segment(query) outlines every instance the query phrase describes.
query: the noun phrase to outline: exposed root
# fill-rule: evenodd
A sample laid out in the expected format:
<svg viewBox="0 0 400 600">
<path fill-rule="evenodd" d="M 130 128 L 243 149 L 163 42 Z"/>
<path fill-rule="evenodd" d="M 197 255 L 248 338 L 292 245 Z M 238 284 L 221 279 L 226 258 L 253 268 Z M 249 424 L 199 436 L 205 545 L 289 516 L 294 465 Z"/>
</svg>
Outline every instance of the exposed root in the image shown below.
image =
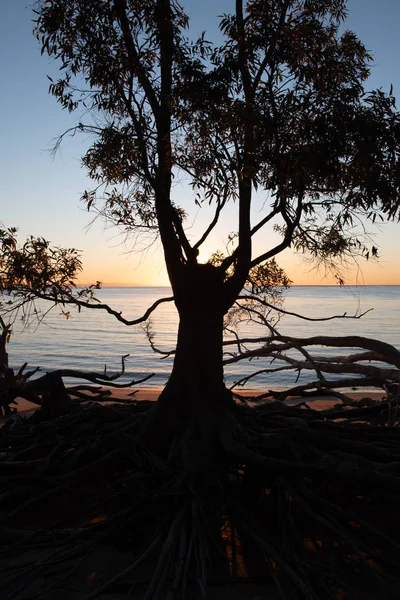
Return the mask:
<svg viewBox="0 0 400 600">
<path fill-rule="evenodd" d="M 400 489 L 400 434 L 391 403 L 363 407 L 321 412 L 274 402 L 255 407 L 237 406 L 234 411 L 217 415 L 209 436 L 193 420 L 176 436 L 167 453 L 157 456 L 140 440 L 144 421 L 148 422 L 152 403 L 133 402 L 126 405 L 104 406 L 97 404 L 82 405 L 76 414 L 67 414 L 49 421 L 36 416 L 7 423 L 0 432 L 0 539 L 9 545 L 0 550 L 1 600 L 40 597 L 52 586 L 68 585 L 69 579 L 88 565 L 94 549 L 102 545 L 113 546 L 124 552 L 127 564 L 103 581 L 88 582 L 84 590 L 90 599 L 121 591 L 141 592 L 144 599 L 165 599 L 207 598 L 209 586 L 248 582 L 260 584 L 264 591 L 274 589 L 283 599 L 397 598 L 400 558 L 398 500 Z"/>
</svg>

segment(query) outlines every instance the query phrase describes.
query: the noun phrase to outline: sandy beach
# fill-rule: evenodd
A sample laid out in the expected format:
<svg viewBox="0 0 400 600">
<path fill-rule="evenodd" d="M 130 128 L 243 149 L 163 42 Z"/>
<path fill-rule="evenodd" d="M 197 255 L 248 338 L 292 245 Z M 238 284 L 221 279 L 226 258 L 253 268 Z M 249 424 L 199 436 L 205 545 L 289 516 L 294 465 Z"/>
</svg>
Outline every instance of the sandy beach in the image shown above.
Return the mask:
<svg viewBox="0 0 400 600">
<path fill-rule="evenodd" d="M 135 388 L 102 388 L 112 391 L 107 403 L 111 403 L 115 401 L 132 400 L 132 398 L 139 401 L 156 401 L 163 388 L 147 388 L 143 387 L 136 390 Z M 341 402 L 337 397 L 322 394 L 308 397 L 298 396 L 288 397 L 284 402 L 288 405 L 295 405 L 304 402 L 315 410 L 323 410 L 328 409 Z M 17 408 L 17 414 L 23 417 L 27 417 L 40 407 L 18 396 L 15 405 L 11 405 L 12 408 Z M 371 398 L 378 401 L 384 397 L 384 390 L 359 390 L 345 393 L 354 400 L 359 400 L 365 397 Z M 247 389 L 240 391 L 240 395 L 249 398 L 260 395 L 263 391 Z M 2 424 L 7 417 L 1 417 L 0 422 Z M 95 395 L 92 399 L 96 400 Z M 271 400 L 264 400 L 267 402 Z M 135 392 L 134 396 L 131 395 Z"/>
</svg>

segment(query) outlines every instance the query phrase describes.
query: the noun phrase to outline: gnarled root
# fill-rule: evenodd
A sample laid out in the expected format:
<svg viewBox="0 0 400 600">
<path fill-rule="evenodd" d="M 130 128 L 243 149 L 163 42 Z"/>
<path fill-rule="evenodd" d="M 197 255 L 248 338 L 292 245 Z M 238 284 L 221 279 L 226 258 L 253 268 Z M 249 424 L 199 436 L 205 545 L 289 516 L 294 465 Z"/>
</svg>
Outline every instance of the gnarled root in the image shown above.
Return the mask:
<svg viewBox="0 0 400 600">
<path fill-rule="evenodd" d="M 135 590 L 148 600 L 155 598 L 184 599 L 196 596 L 206 598 L 211 585 L 257 582 L 262 596 L 274 588 L 283 599 L 396 598 L 400 560 L 398 500 L 400 489 L 400 433 L 396 427 L 389 427 L 384 407 L 375 426 L 368 421 L 376 418 L 376 406 L 324 413 L 272 403 L 253 408 L 244 406 L 216 413 L 209 427 L 190 418 L 185 427 L 174 425 L 168 451 L 157 455 L 143 440 L 143 425 L 151 419 L 152 403 L 137 402 L 126 406 L 83 405 L 79 415 L 70 414 L 35 424 L 29 419 L 6 425 L 0 433 L 0 510 L 0 539 L 9 540 L 8 550 L 0 550 L 1 598 L 11 600 L 43 592 L 49 585 L 66 586 L 75 571 L 90 564 L 90 556 L 98 545 L 116 546 L 125 555 L 125 567 L 100 581 L 85 577 L 87 597 L 94 598 L 112 592 Z"/>
</svg>

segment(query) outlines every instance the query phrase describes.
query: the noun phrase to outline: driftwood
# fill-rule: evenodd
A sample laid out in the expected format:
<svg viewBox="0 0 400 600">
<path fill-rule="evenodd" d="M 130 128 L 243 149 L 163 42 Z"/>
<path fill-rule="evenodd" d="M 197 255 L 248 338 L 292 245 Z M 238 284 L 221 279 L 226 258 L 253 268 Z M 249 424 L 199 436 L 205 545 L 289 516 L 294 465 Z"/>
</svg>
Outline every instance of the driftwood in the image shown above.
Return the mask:
<svg viewBox="0 0 400 600">
<path fill-rule="evenodd" d="M 280 307 L 271 305 L 264 299 L 251 296 L 244 296 L 238 302 L 235 310 L 239 315 L 237 322 L 249 322 L 260 325 L 268 331 L 266 336 L 240 338 L 235 330 L 229 329 L 235 338 L 224 341 L 225 357 L 224 364 L 228 365 L 242 361 L 254 361 L 268 363 L 266 367 L 257 369 L 251 374 L 236 381 L 232 388 L 244 386 L 262 374 L 275 373 L 281 371 L 291 371 L 297 373 L 297 379 L 301 373 L 313 372 L 317 378 L 278 393 L 271 390 L 266 394 L 260 395 L 259 399 L 277 396 L 283 399 L 290 395 L 300 395 L 309 390 L 317 390 L 323 393 L 332 393 L 346 402 L 346 398 L 339 390 L 343 388 L 377 388 L 386 391 L 397 391 L 400 383 L 400 351 L 392 345 L 382 341 L 361 336 L 315 336 L 299 338 L 282 335 L 277 328 L 277 323 L 271 324 L 271 312 L 276 311 L 280 314 L 286 314 L 311 321 L 325 321 L 335 319 L 359 319 L 366 313 L 350 316 L 346 314 L 322 318 L 311 318 L 284 310 Z M 341 348 L 345 353 L 332 356 L 321 354 L 321 347 Z M 340 375 L 340 378 L 327 378 L 326 374 Z M 229 350 L 234 345 L 235 351 Z"/>
<path fill-rule="evenodd" d="M 45 374 L 33 379 L 32 378 L 41 369 L 37 368 L 26 372 L 27 362 L 22 366 L 16 374 L 10 367 L 0 366 L 0 392 L 1 402 L 5 415 L 11 414 L 10 404 L 13 404 L 16 398 L 20 397 L 40 406 L 42 410 L 53 416 L 76 410 L 77 406 L 73 399 L 102 401 L 108 398 L 111 393 L 106 389 L 102 389 L 102 386 L 117 388 L 129 388 L 149 380 L 153 375 L 152 373 L 138 380 L 134 379 L 124 384 L 115 382 L 125 373 L 125 362 L 129 354 L 121 357 L 121 370 L 112 374 L 107 374 L 106 367 L 103 373 L 89 372 L 71 369 L 59 369 Z M 65 377 L 91 381 L 95 386 L 77 386 L 65 387 L 64 382 Z"/>
</svg>

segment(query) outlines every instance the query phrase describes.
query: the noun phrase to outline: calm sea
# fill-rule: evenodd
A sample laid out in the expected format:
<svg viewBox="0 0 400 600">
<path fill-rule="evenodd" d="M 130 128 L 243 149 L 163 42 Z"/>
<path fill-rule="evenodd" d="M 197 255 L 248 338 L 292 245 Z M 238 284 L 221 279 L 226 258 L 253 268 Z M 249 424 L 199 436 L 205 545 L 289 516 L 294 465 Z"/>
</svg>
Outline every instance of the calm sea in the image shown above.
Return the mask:
<svg viewBox="0 0 400 600">
<path fill-rule="evenodd" d="M 62 315 L 60 307 L 51 311 L 40 325 L 32 324 L 26 329 L 21 321 L 16 323 L 9 349 L 10 365 L 17 368 L 26 361 L 31 368 L 38 366 L 45 371 L 64 367 L 102 372 L 106 364 L 109 373 L 119 369 L 121 356 L 129 353 L 127 373 L 121 381 L 140 378 L 150 373 L 156 374 L 145 386 L 162 386 L 166 381 L 172 365 L 172 358 L 163 358 L 153 353 L 140 326 L 126 327 L 105 312 L 97 310 L 84 310 L 80 313 L 72 311 L 69 320 Z M 281 333 L 294 336 L 329 335 L 359 335 L 381 339 L 392 344 L 400 349 L 400 286 L 371 286 L 342 288 L 333 286 L 294 286 L 286 294 L 284 309 L 314 318 L 345 314 L 353 315 L 370 309 L 374 309 L 360 319 L 341 319 L 316 323 L 304 321 L 291 316 L 284 316 L 277 327 Z M 119 288 L 103 288 L 98 293 L 98 298 L 119 311 L 127 318 L 135 318 L 142 315 L 156 299 L 171 295 L 170 289 L 157 287 Z M 175 343 L 177 327 L 177 313 L 172 302 L 160 306 L 151 317 L 156 346 L 165 351 L 172 350 Z M 296 375 L 284 371 L 261 376 L 250 381 L 248 388 L 279 389 L 295 383 Z M 227 367 L 224 374 L 229 385 L 244 375 L 269 366 L 264 358 L 247 363 L 243 361 Z M 240 332 L 242 336 L 262 336 L 266 334 L 262 326 L 243 326 Z M 337 354 L 337 350 L 324 349 L 324 354 Z"/>
</svg>

